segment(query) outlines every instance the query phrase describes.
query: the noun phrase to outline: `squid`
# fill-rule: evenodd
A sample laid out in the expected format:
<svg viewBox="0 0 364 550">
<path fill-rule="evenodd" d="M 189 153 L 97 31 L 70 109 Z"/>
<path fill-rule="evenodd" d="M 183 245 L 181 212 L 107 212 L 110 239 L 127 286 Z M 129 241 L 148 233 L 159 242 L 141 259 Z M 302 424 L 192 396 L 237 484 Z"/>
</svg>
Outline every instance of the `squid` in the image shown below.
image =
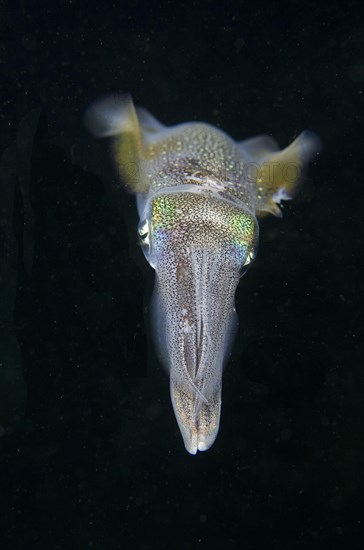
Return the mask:
<svg viewBox="0 0 364 550">
<path fill-rule="evenodd" d="M 156 272 L 151 311 L 153 336 L 160 361 L 169 375 L 171 401 L 186 450 L 192 455 L 210 448 L 218 435 L 221 407 L 222 373 L 230 353 L 238 323 L 235 305 L 235 292 L 240 279 L 257 255 L 259 228 L 257 219 L 269 213 L 281 217 L 280 203 L 296 195 L 305 165 L 319 153 L 320 140 L 313 132 L 303 131 L 286 149 L 280 150 L 272 138 L 264 134 L 238 143 L 217 127 L 201 122 L 190 122 L 169 126 L 163 125 L 144 108 L 135 108 L 130 95 L 115 95 L 101 99 L 89 107 L 85 114 L 85 125 L 96 137 L 111 137 L 116 170 L 127 190 L 135 195 L 140 222 L 137 231 L 140 243 L 146 259 Z"/>
</svg>

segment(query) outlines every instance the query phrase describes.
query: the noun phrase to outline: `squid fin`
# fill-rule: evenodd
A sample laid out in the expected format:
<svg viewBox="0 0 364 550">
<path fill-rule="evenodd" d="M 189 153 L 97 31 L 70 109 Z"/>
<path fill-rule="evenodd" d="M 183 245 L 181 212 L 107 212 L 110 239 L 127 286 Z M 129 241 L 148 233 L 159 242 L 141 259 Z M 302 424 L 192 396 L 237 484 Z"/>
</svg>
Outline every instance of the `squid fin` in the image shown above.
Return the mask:
<svg viewBox="0 0 364 550">
<path fill-rule="evenodd" d="M 94 136 L 101 137 L 114 137 L 113 148 L 117 169 L 128 190 L 135 193 L 146 193 L 148 189 L 145 173 L 143 169 L 144 146 L 142 138 L 142 134 L 137 114 L 132 100 L 129 95 L 120 95 L 108 96 L 100 100 L 94 104 L 86 111 L 85 120 L 85 125 Z"/>
<path fill-rule="evenodd" d="M 279 151 L 273 139 L 268 136 L 259 136 L 238 144 L 241 148 L 254 162 L 256 168 L 254 182 L 257 188 L 257 198 L 256 209 L 258 217 L 269 213 L 281 217 L 282 213 L 279 207 L 281 200 L 290 200 L 297 194 L 303 171 L 307 163 L 318 154 L 321 148 L 320 139 L 312 132 L 304 131 L 286 148 Z"/>
</svg>

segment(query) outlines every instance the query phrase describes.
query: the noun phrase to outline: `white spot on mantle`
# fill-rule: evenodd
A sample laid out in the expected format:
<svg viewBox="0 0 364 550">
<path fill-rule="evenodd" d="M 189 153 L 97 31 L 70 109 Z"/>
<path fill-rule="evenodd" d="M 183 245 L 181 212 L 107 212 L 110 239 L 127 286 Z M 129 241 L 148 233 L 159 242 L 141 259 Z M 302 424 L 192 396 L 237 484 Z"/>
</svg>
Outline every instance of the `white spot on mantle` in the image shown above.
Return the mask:
<svg viewBox="0 0 364 550">
<path fill-rule="evenodd" d="M 287 191 L 283 188 L 279 188 L 272 196 L 272 199 L 275 203 L 280 204 L 282 200 L 290 200 L 293 198 L 292 197 L 288 195 Z"/>
</svg>

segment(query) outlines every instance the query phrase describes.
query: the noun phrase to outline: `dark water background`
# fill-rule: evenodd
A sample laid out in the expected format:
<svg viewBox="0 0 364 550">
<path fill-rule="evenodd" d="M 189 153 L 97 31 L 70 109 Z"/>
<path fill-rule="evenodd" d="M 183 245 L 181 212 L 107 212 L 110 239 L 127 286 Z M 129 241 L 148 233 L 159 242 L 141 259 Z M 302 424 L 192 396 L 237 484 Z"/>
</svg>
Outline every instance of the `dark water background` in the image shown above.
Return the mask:
<svg viewBox="0 0 364 550">
<path fill-rule="evenodd" d="M 83 3 L 2 2 L 0 9 L 1 288 L 0 301 L 0 549 L 98 550 L 223 549 L 363 549 L 363 454 L 362 251 L 363 244 L 362 117 L 364 24 L 356 2 L 228 2 L 156 4 L 136 1 L 102 5 Z M 170 404 L 168 381 L 157 362 L 149 336 L 148 305 L 154 277 L 136 244 L 134 199 L 119 189 L 111 167 L 106 143 L 93 140 L 82 127 L 82 113 L 95 98 L 112 91 L 131 91 L 136 104 L 145 106 L 165 124 L 201 119 L 220 126 L 238 140 L 268 132 L 284 146 L 305 127 L 318 133 L 325 144 L 320 158 L 312 164 L 299 198 L 285 205 L 283 219 L 268 218 L 261 223 L 260 254 L 238 289 L 237 299 L 240 327 L 233 355 L 224 375 L 222 420 L 218 439 L 210 451 L 191 457 L 185 452 Z"/>
</svg>

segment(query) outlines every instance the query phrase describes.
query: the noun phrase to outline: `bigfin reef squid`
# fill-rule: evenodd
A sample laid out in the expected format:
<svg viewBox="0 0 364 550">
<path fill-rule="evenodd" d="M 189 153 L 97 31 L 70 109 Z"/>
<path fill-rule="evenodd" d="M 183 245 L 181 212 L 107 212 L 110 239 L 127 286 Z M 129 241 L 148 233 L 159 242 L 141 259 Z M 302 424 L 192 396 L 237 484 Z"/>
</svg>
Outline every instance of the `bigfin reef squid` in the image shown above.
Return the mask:
<svg viewBox="0 0 364 550">
<path fill-rule="evenodd" d="M 97 137 L 113 137 L 113 154 L 119 176 L 128 191 L 136 195 L 139 218 L 138 235 L 146 259 L 156 272 L 152 304 L 152 329 L 158 355 L 170 378 L 170 393 L 174 411 L 186 450 L 192 454 L 209 449 L 216 439 L 220 420 L 222 376 L 223 368 L 228 359 L 238 324 L 235 306 L 235 293 L 239 280 L 256 256 L 258 243 L 259 228 L 257 219 L 269 213 L 281 217 L 280 201 L 294 198 L 298 189 L 304 167 L 320 150 L 320 139 L 314 134 L 305 130 L 286 149 L 280 150 L 272 138 L 264 134 L 238 143 L 221 130 L 207 123 L 193 122 L 164 126 L 143 108 L 135 108 L 130 96 L 117 94 L 102 99 L 89 107 L 85 115 L 85 126 Z"/>
</svg>

